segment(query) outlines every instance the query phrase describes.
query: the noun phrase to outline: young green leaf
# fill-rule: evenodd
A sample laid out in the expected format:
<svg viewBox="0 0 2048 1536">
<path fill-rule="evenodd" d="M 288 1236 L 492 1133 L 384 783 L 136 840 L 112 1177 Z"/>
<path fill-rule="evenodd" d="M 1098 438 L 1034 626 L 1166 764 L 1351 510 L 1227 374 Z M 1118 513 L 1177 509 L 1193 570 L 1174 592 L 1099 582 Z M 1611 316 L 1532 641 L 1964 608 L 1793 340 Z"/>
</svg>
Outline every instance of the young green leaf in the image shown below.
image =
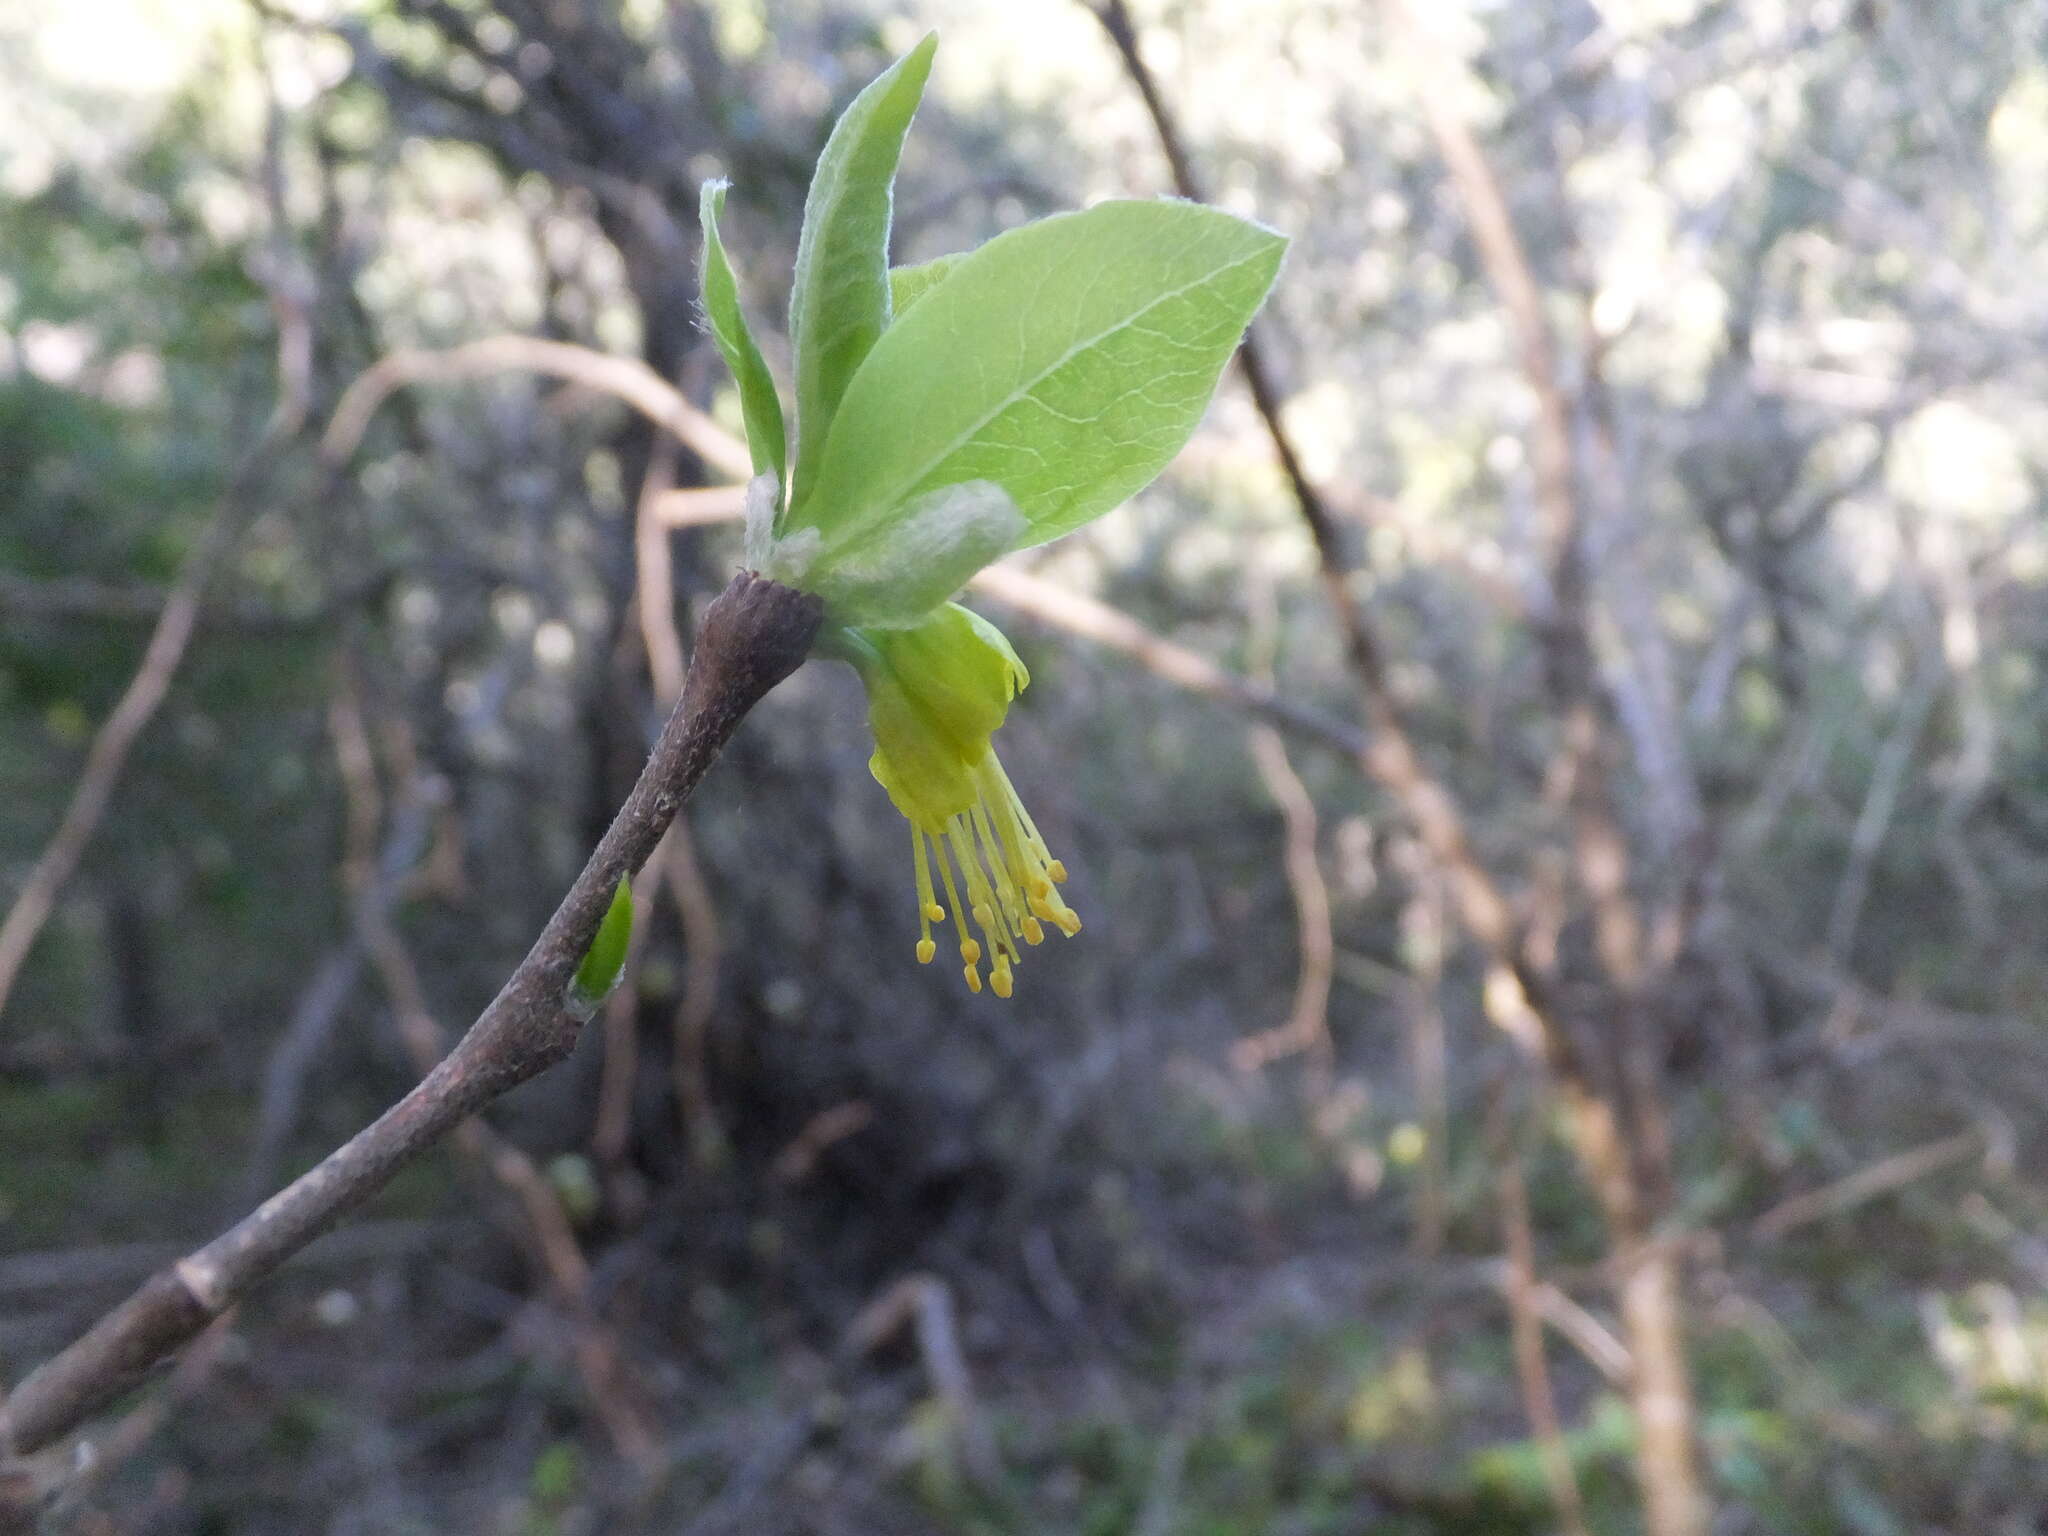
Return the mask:
<svg viewBox="0 0 2048 1536">
<path fill-rule="evenodd" d="M 786 475 L 786 436 L 781 407 L 772 376 L 747 324 L 740 303 L 737 282 L 722 245 L 718 225 L 728 183 L 707 181 L 700 192 L 700 220 L 703 242 L 700 276 L 701 302 L 715 342 L 738 387 L 747 439 L 756 476 L 773 473 L 779 487 Z"/>
<path fill-rule="evenodd" d="M 829 544 L 856 537 L 911 498 L 950 484 L 985 479 L 1006 491 L 1030 526 L 1019 545 L 1042 543 L 1092 520 L 1148 483 L 1183 446 L 1201 417 L 1224 365 L 1276 278 L 1286 237 L 1221 211 L 1189 203 L 1120 201 L 1039 221 L 999 236 L 963 258 L 876 342 L 841 401 L 805 515 L 792 517 L 792 527 L 819 526 Z"/>
<path fill-rule="evenodd" d="M 790 334 L 794 353 L 797 449 L 790 499 L 792 508 L 807 498 L 837 405 L 849 381 L 890 320 L 890 296 L 887 253 L 894 177 L 905 135 L 921 98 L 936 45 L 936 34 L 928 34 L 915 48 L 860 93 L 835 125 L 814 171 L 799 238 L 790 310 Z"/>
<path fill-rule="evenodd" d="M 569 1002 L 572 1009 L 587 1012 L 597 1008 L 618 983 L 625 964 L 631 934 L 633 907 L 629 880 L 622 878 L 588 950 L 579 965 L 571 983 Z"/>
<path fill-rule="evenodd" d="M 917 265 L 891 268 L 889 275 L 893 320 L 897 319 L 947 275 L 964 259 L 966 253 L 953 253 Z"/>
<path fill-rule="evenodd" d="M 827 613 L 835 622 L 888 628 L 914 625 L 966 585 L 975 573 L 1011 550 L 1028 527 L 1008 495 L 990 482 L 976 481 L 942 487 L 921 497 L 863 538 L 821 550 L 801 572 L 802 587 L 824 599 Z M 793 540 L 795 557 L 802 559 L 802 545 Z"/>
</svg>

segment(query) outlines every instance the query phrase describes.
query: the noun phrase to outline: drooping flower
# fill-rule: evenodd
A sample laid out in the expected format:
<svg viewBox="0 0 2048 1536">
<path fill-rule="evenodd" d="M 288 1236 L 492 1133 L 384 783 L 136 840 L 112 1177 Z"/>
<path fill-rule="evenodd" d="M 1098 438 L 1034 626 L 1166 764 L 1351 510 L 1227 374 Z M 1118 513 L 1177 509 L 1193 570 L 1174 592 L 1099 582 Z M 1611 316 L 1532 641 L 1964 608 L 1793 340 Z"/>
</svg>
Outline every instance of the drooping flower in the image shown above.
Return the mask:
<svg viewBox="0 0 2048 1536">
<path fill-rule="evenodd" d="M 999 997 L 1010 997 L 1022 948 L 1041 944 L 1048 924 L 1071 938 L 1082 924 L 1059 890 L 1068 870 L 1051 852 L 992 749 L 991 740 L 1015 695 L 1028 685 L 1029 673 L 999 630 L 977 614 L 950 602 L 911 627 L 840 631 L 832 652 L 853 665 L 865 685 L 876 746 L 869 769 L 911 826 L 912 860 L 920 926 L 917 959 L 929 964 L 938 950 L 931 929 L 953 919 L 964 976 L 971 991 L 981 991 L 980 962 L 990 961 L 990 986 Z"/>
<path fill-rule="evenodd" d="M 747 564 L 774 580 L 819 595 L 826 611 L 816 650 L 852 664 L 864 683 L 876 745 L 870 769 L 911 826 L 922 962 L 936 956 L 933 925 L 954 921 L 967 985 L 1010 995 L 1023 949 L 1041 943 L 1048 925 L 1071 937 L 1081 922 L 1058 888 L 1066 878 L 992 750 L 991 739 L 1029 675 L 1000 631 L 949 599 L 985 564 L 1082 526 L 1150 483 L 1193 433 L 1226 361 L 1275 279 L 1287 241 L 1268 228 L 1185 202 L 1111 202 L 1015 228 L 973 251 L 893 271 L 887 260 L 893 177 L 937 44 L 931 35 L 861 92 L 838 121 L 820 157 L 807 198 L 790 307 L 797 419 L 788 433 L 774 381 L 748 329 L 718 229 L 725 184 L 702 189 L 703 311 L 738 387 L 755 474 L 747 492 Z"/>
</svg>

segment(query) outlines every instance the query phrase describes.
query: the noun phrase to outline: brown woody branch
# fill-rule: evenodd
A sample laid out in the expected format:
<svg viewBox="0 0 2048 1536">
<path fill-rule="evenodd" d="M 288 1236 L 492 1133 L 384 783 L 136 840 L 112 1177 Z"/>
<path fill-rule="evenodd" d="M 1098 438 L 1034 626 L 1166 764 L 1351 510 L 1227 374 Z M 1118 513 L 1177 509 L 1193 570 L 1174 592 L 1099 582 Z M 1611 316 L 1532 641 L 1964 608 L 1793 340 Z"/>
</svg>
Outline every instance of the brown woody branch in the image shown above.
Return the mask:
<svg viewBox="0 0 2048 1536">
<path fill-rule="evenodd" d="M 29 1453 L 71 1430 L 177 1348 L 472 1113 L 566 1057 L 578 1037 L 582 1020 L 567 1007 L 569 984 L 619 881 L 643 862 L 747 712 L 802 662 L 820 621 L 817 599 L 744 572 L 707 609 L 684 693 L 627 800 L 525 959 L 450 1054 L 392 1109 L 221 1236 L 154 1275 L 86 1335 L 25 1379 L 0 1411 L 0 1455 Z"/>
<path fill-rule="evenodd" d="M 1607 739 L 1588 624 L 1588 593 L 1573 464 L 1569 409 L 1539 288 L 1485 154 L 1449 101 L 1449 68 L 1401 0 L 1384 0 L 1421 79 L 1423 112 L 1463 201 L 1486 272 L 1514 325 L 1522 370 L 1539 404 L 1532 456 L 1551 557 L 1551 593 L 1538 623 L 1547 689 L 1563 725 L 1560 760 L 1570 800 L 1572 862 L 1593 917 L 1596 946 L 1610 986 L 1618 1075 L 1590 1060 L 1555 1004 L 1547 968 L 1537 963 L 1505 892 L 1472 851 L 1460 808 L 1417 752 L 1390 687 L 1377 634 L 1348 594 L 1348 567 L 1329 502 L 1305 472 L 1284 423 L 1256 333 L 1247 336 L 1238 360 L 1314 543 L 1363 702 L 1370 738 L 1361 763 L 1401 806 L 1444 875 L 1456 912 L 1488 958 L 1487 1010 L 1494 1021 L 1542 1058 L 1565 1102 L 1578 1156 L 1602 1209 L 1621 1272 L 1617 1292 L 1638 1365 L 1631 1389 L 1645 1438 L 1637 1459 L 1651 1536 L 1703 1536 L 1709 1523 L 1692 1444 L 1692 1399 L 1680 1323 L 1680 1276 L 1670 1250 L 1653 1242 L 1654 1221 L 1669 1202 L 1670 1152 L 1658 1068 L 1643 1015 L 1646 972 L 1642 926 L 1630 894 L 1628 851 L 1606 775 Z M 1203 194 L 1176 122 L 1143 58 L 1126 0 L 1101 0 L 1093 8 L 1151 115 L 1179 194 L 1200 202 Z"/>
<path fill-rule="evenodd" d="M 393 846 L 412 855 L 409 823 L 423 822 L 435 800 L 405 737 L 395 733 L 398 782 L 384 857 L 378 847 L 384 803 L 354 667 L 345 662 L 329 712 L 329 726 L 345 797 L 349 832 L 343 879 L 356 901 L 355 929 L 390 999 L 400 1037 L 418 1072 L 428 1074 L 447 1051 L 447 1037 L 431 1009 L 416 965 L 392 917 L 395 863 L 412 864 L 411 857 L 389 858 Z M 521 1220 L 515 1230 L 567 1318 L 572 1358 L 592 1404 L 623 1459 L 639 1468 L 652 1465 L 659 1442 L 640 1387 L 625 1362 L 616 1338 L 592 1304 L 589 1265 L 560 1196 L 526 1151 L 499 1136 L 481 1114 L 456 1127 L 453 1144 L 472 1167 L 508 1192 Z"/>
<path fill-rule="evenodd" d="M 1347 660 L 1362 692 L 1368 738 L 1359 755 L 1364 768 L 1392 794 L 1445 874 L 1461 920 L 1491 959 L 1515 972 L 1516 926 L 1508 900 L 1471 849 L 1462 814 L 1446 789 L 1428 769 L 1408 732 L 1388 680 L 1383 644 L 1349 593 L 1350 562 L 1343 545 L 1337 513 L 1321 487 L 1308 474 L 1287 428 L 1256 323 L 1236 355 L 1240 369 L 1316 550 L 1326 591 L 1343 636 Z M 1175 118 L 1139 48 L 1135 26 L 1124 0 L 1105 0 L 1093 9 L 1148 110 L 1180 196 L 1202 202 L 1204 195 Z"/>
</svg>

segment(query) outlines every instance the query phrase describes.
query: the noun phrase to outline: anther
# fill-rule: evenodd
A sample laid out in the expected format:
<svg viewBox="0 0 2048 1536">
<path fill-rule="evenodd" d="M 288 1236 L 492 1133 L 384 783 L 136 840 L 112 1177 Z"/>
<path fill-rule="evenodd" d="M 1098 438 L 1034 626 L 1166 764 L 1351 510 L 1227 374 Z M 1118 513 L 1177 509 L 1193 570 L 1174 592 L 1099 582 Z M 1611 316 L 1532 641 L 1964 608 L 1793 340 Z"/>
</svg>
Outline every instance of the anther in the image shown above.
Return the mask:
<svg viewBox="0 0 2048 1536">
<path fill-rule="evenodd" d="M 931 938 L 927 937 L 920 940 L 916 947 L 916 958 L 920 964 L 929 964 L 936 955 L 936 944 Z"/>
<path fill-rule="evenodd" d="M 1013 974 L 1007 965 L 999 965 L 992 971 L 991 980 L 992 989 L 999 998 L 1007 999 L 1011 997 L 1013 989 Z"/>
<path fill-rule="evenodd" d="M 925 909 L 925 915 L 930 922 L 937 923 L 943 923 L 946 919 L 946 912 L 944 906 L 932 901 Z"/>
<path fill-rule="evenodd" d="M 1051 880 L 1056 884 L 1066 882 L 1068 878 L 1068 872 L 1062 861 L 1056 858 L 1050 861 L 1047 867 L 1047 872 Z"/>
<path fill-rule="evenodd" d="M 972 993 L 979 994 L 982 990 L 982 982 L 978 971 L 975 965 L 970 963 L 963 967 L 963 973 L 968 986 Z"/>
<path fill-rule="evenodd" d="M 1039 918 L 1033 916 L 1026 916 L 1021 924 L 1023 936 L 1027 944 L 1035 946 L 1043 942 L 1044 934 Z"/>
<path fill-rule="evenodd" d="M 960 945 L 960 952 L 963 960 L 970 970 L 979 962 L 982 952 L 980 944 L 972 938 L 963 938 Z"/>
</svg>

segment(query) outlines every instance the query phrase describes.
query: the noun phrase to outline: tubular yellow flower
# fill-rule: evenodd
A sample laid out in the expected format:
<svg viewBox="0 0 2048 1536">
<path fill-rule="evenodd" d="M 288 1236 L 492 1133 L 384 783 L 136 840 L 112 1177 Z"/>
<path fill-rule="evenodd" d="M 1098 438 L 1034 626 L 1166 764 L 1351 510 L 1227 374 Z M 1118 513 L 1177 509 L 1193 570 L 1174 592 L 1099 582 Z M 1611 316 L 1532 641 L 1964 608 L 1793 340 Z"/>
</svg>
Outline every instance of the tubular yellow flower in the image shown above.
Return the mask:
<svg viewBox="0 0 2048 1536">
<path fill-rule="evenodd" d="M 876 745 L 869 768 L 911 825 L 913 868 L 920 923 L 917 959 L 928 964 L 938 951 L 931 929 L 951 916 L 957 927 L 963 974 L 971 991 L 982 990 L 981 962 L 990 963 L 989 986 L 1000 997 L 1010 997 L 1023 948 L 1041 943 L 1048 925 L 1071 937 L 1082 925 L 1057 888 L 1068 878 L 1064 863 L 1054 857 L 989 745 L 1005 716 L 1011 699 L 1029 682 L 1028 673 L 1000 632 L 969 610 L 948 604 L 910 628 L 842 630 L 833 649 L 855 665 L 865 684 Z"/>
</svg>

